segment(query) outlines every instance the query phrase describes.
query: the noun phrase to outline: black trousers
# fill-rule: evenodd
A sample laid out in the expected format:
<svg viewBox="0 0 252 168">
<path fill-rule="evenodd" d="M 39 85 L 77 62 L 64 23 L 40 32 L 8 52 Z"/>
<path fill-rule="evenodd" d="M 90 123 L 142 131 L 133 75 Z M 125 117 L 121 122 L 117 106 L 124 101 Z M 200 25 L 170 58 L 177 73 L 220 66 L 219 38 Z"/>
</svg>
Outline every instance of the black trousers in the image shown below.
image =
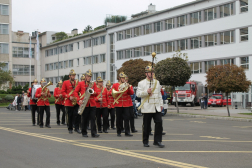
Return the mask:
<svg viewBox="0 0 252 168">
<path fill-rule="evenodd" d="M 149 142 L 149 133 L 151 130 L 151 121 L 153 117 L 153 119 L 155 124 L 154 141 L 155 142 L 162 142 L 162 133 L 163 129 L 162 126 L 162 113 L 156 111 L 156 113 L 143 113 L 143 124 L 142 128 L 143 134 L 143 138 L 142 140 L 144 144 L 150 143 Z"/>
<path fill-rule="evenodd" d="M 66 107 L 66 111 L 68 118 L 67 116 L 68 120 L 68 130 L 73 130 L 73 123 L 75 127 L 75 129 L 79 129 L 79 125 L 81 116 L 78 113 L 78 111 L 79 105 L 74 105 L 76 106 L 64 106 Z"/>
<path fill-rule="evenodd" d="M 59 104 L 55 104 L 56 108 L 56 114 L 57 124 L 60 124 L 60 111 L 62 110 L 63 115 L 62 113 L 62 120 L 61 118 L 62 123 L 61 121 L 62 124 L 65 123 L 65 110 L 64 106 Z"/>
<path fill-rule="evenodd" d="M 101 114 L 103 118 L 103 131 L 106 131 L 107 130 L 108 122 L 108 109 L 107 107 L 105 108 L 96 108 L 96 119 L 97 123 L 98 131 L 101 131 Z"/>
<path fill-rule="evenodd" d="M 130 125 L 131 131 L 134 131 L 135 130 L 134 121 L 134 110 L 132 105 L 130 108 Z"/>
<path fill-rule="evenodd" d="M 83 113 L 82 114 L 82 118 L 81 116 L 82 122 L 81 120 L 82 126 L 82 133 L 83 135 L 87 135 L 87 122 L 88 124 L 90 118 L 91 123 L 91 134 L 93 137 L 96 133 L 97 135 L 96 124 L 96 107 L 85 107 L 85 109 Z"/>
<path fill-rule="evenodd" d="M 45 123 L 46 126 L 50 125 L 50 106 L 38 106 L 38 108 L 40 116 L 40 124 L 38 125 L 43 126 L 44 125 L 43 121 L 44 111 L 46 112 L 46 125 Z"/>
<path fill-rule="evenodd" d="M 116 120 L 117 134 L 121 134 L 121 130 L 122 130 L 121 126 L 122 118 L 123 116 L 124 121 L 125 135 L 130 134 L 129 124 L 130 112 L 130 107 L 116 107 Z"/>
<path fill-rule="evenodd" d="M 37 105 L 30 105 L 31 109 L 32 125 L 33 124 L 37 123 L 35 121 L 35 114 L 37 110 L 37 122 L 39 125 L 39 113 L 37 107 Z"/>
<path fill-rule="evenodd" d="M 110 110 L 108 107 L 108 115 L 110 115 L 111 122 L 110 120 L 111 124 L 111 128 L 112 128 L 116 125 L 114 125 L 115 119 L 115 109 L 114 108 L 110 108 Z M 108 123 L 108 128 L 109 126 L 109 121 Z"/>
</svg>

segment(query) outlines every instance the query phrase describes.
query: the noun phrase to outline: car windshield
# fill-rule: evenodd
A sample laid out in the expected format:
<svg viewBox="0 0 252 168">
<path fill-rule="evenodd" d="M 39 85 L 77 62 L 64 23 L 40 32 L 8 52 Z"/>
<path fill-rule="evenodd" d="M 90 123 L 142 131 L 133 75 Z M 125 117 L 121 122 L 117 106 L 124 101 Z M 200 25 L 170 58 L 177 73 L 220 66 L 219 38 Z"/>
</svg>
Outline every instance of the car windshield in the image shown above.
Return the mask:
<svg viewBox="0 0 252 168">
<path fill-rule="evenodd" d="M 213 96 L 209 99 L 221 99 L 221 96 L 215 96 L 217 95 Z"/>
<path fill-rule="evenodd" d="M 175 87 L 175 90 L 190 90 L 190 84 L 184 84 L 186 85 L 182 86 Z"/>
</svg>

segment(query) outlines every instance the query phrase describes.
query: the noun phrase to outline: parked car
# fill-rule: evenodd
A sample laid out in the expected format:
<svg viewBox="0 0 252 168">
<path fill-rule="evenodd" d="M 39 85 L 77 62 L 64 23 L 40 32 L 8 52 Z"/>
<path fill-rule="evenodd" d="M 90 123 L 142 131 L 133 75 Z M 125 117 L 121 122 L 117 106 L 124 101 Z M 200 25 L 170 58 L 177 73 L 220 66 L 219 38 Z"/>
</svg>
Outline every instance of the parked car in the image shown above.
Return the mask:
<svg viewBox="0 0 252 168">
<path fill-rule="evenodd" d="M 215 107 L 213 106 L 218 106 L 222 107 L 223 105 L 223 95 L 221 94 L 213 94 L 208 100 L 208 107 L 212 106 Z"/>
<path fill-rule="evenodd" d="M 226 98 L 227 98 L 226 95 L 223 99 L 223 106 L 226 106 L 227 105 Z M 228 105 L 231 105 L 231 96 L 228 96 Z"/>
</svg>

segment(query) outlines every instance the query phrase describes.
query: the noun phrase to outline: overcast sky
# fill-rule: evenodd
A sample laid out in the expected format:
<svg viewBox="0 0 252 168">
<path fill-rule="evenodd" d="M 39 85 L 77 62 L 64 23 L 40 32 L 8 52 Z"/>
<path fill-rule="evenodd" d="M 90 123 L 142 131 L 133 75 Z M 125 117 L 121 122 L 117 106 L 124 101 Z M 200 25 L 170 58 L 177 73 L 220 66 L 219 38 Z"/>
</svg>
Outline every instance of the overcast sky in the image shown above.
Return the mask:
<svg viewBox="0 0 252 168">
<path fill-rule="evenodd" d="M 104 24 L 104 20 L 106 17 L 106 15 L 120 15 L 127 16 L 129 19 L 131 15 L 147 10 L 149 4 L 151 3 L 156 6 L 156 10 L 159 11 L 189 2 L 194 0 L 128 0 L 12 0 L 13 7 L 12 8 L 12 31 L 22 30 L 30 33 L 38 29 L 40 32 L 49 31 L 63 31 L 69 34 L 73 28 L 77 28 L 80 34 L 88 24 L 94 28 Z"/>
</svg>

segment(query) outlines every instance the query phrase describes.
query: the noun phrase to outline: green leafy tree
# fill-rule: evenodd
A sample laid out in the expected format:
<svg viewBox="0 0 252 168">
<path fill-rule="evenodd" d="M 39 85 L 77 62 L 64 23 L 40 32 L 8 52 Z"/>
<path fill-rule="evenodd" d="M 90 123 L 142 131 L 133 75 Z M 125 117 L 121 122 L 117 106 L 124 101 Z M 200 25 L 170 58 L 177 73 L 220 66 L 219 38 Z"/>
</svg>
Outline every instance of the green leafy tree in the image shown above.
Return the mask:
<svg viewBox="0 0 252 168">
<path fill-rule="evenodd" d="M 162 60 L 156 64 L 154 69 L 156 78 L 160 81 L 161 85 L 169 85 L 174 87 L 179 86 L 184 86 L 191 76 L 191 70 L 187 62 L 188 60 L 187 54 L 186 53 L 182 53 L 179 51 L 177 51 L 176 54 L 174 54 L 172 58 L 167 58 L 164 60 Z M 177 111 L 179 114 L 179 111 L 177 99 L 177 95 L 175 95 Z"/>
<path fill-rule="evenodd" d="M 29 84 L 27 84 L 23 87 L 23 91 L 26 92 L 27 92 L 27 91 L 29 88 Z"/>
<path fill-rule="evenodd" d="M 0 63 L 0 87 L 2 87 L 2 85 L 7 83 L 8 82 L 13 83 L 14 81 L 14 79 L 13 79 L 11 71 L 5 71 L 1 69 L 3 68 L 7 65 L 4 63 Z"/>
<path fill-rule="evenodd" d="M 69 37 L 68 36 L 65 32 L 60 32 L 55 34 L 57 41 L 60 41 Z"/>
<path fill-rule="evenodd" d="M 91 31 L 93 31 L 93 30 L 92 26 L 88 25 L 88 27 L 87 25 L 83 32 L 83 34 L 87 33 Z"/>
<path fill-rule="evenodd" d="M 99 26 L 93 29 L 95 30 L 93 31 L 101 29 L 106 27 L 106 25 L 101 25 L 103 26 Z"/>
<path fill-rule="evenodd" d="M 129 79 L 129 83 L 133 86 L 137 86 L 139 81 L 140 81 L 146 78 L 145 74 L 145 70 L 144 70 L 146 66 L 147 66 L 152 62 L 146 61 L 145 61 L 142 59 L 137 59 L 133 60 L 131 59 L 123 63 L 121 68 L 117 70 L 117 79 L 119 79 L 119 74 L 120 72 L 124 72 L 128 77 Z"/>
<path fill-rule="evenodd" d="M 228 104 L 228 94 L 232 92 L 246 92 L 248 91 L 251 84 L 251 81 L 247 80 L 246 75 L 243 68 L 235 65 L 231 65 L 228 64 L 224 65 L 218 65 L 210 68 L 207 73 L 206 79 L 208 89 L 212 91 L 222 92 L 226 93 L 227 99 L 226 98 L 227 104 L 227 109 L 228 115 L 230 118 L 230 114 Z"/>
<path fill-rule="evenodd" d="M 127 20 L 127 16 L 111 15 L 113 16 L 109 16 L 105 18 L 104 23 L 106 26 L 107 24 L 107 22 L 112 23 L 119 23 L 124 21 Z"/>
<path fill-rule="evenodd" d="M 65 75 L 62 77 L 62 81 L 68 80 L 69 79 L 69 75 Z"/>
</svg>

